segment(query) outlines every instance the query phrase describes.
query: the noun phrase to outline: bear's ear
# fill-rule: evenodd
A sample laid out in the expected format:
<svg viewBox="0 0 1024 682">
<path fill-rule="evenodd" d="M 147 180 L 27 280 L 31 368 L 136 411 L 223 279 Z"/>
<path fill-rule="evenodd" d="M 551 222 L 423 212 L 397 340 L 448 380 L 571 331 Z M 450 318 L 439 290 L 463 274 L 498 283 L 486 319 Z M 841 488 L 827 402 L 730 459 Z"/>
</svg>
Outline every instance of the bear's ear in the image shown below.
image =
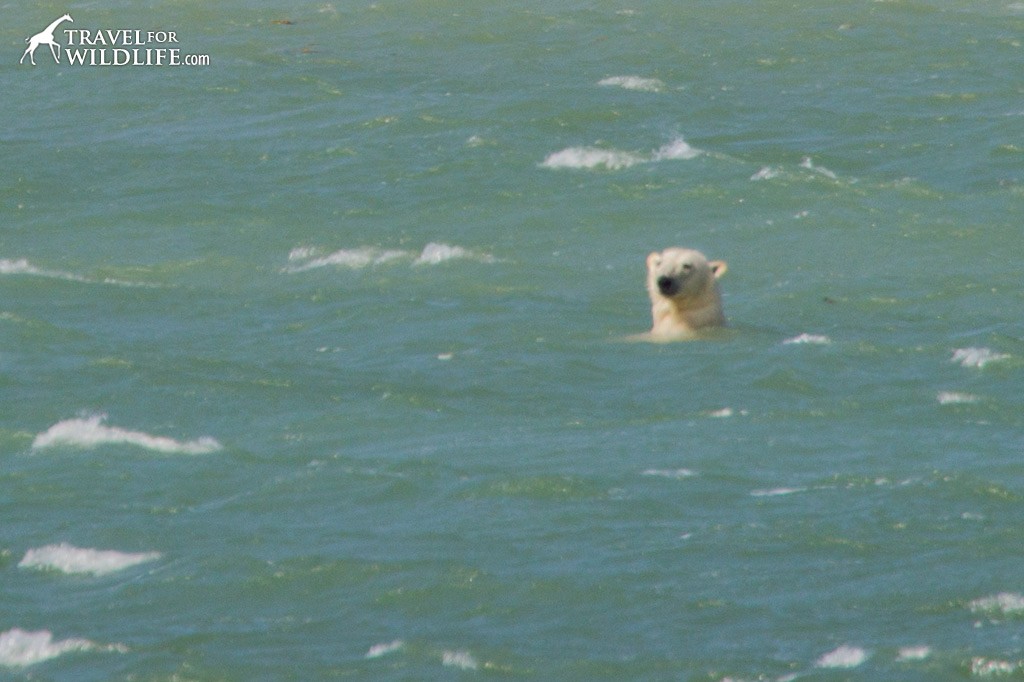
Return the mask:
<svg viewBox="0 0 1024 682">
<path fill-rule="evenodd" d="M 661 254 L 658 252 L 652 252 L 647 256 L 646 263 L 648 270 L 655 268 L 660 264 Z"/>
<path fill-rule="evenodd" d="M 713 274 L 716 279 L 719 278 L 727 272 L 727 263 L 724 261 L 710 261 L 709 265 Z"/>
</svg>

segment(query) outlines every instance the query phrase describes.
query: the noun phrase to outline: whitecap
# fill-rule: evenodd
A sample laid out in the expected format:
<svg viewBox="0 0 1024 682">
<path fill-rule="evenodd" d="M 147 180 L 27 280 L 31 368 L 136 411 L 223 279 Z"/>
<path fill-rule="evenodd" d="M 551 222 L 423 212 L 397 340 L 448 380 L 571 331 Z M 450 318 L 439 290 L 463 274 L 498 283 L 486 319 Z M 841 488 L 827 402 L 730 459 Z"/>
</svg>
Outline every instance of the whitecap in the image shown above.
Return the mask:
<svg viewBox="0 0 1024 682">
<path fill-rule="evenodd" d="M 975 394 L 947 391 L 937 393 L 937 402 L 941 405 L 974 404 L 980 402 L 981 398 Z"/>
<path fill-rule="evenodd" d="M 295 247 L 289 253 L 288 258 L 289 262 L 311 259 L 318 254 L 318 250 L 312 247 Z"/>
<path fill-rule="evenodd" d="M 104 425 L 106 415 L 102 414 L 60 421 L 35 437 L 31 447 L 35 449 L 63 446 L 89 449 L 108 444 L 113 445 L 127 444 L 158 452 L 196 455 L 209 453 L 222 449 L 221 443 L 211 437 L 202 437 L 198 439 L 184 442 L 163 436 L 155 436 L 144 432 L 132 431 Z"/>
<path fill-rule="evenodd" d="M 713 418 L 728 418 L 734 416 L 734 409 L 727 407 L 720 409 L 711 411 L 706 413 L 706 416 Z"/>
<path fill-rule="evenodd" d="M 116 572 L 144 563 L 159 559 L 162 555 L 158 552 L 136 553 L 125 553 L 117 551 L 78 548 L 65 543 L 50 545 L 28 550 L 18 565 L 19 568 L 28 568 L 44 570 L 56 570 L 70 574 L 89 574 L 100 576 Z"/>
<path fill-rule="evenodd" d="M 783 340 L 783 345 L 805 344 L 818 345 L 827 345 L 833 343 L 829 336 L 823 335 L 804 333 L 800 334 L 800 335 Z"/>
<path fill-rule="evenodd" d="M 42 269 L 35 266 L 25 259 L 12 260 L 6 259 L 0 259 L 0 275 L 26 275 L 59 279 L 71 281 L 83 282 L 87 281 L 86 278 L 71 273 L 53 270 Z"/>
<path fill-rule="evenodd" d="M 769 180 L 778 177 L 781 173 L 780 169 L 768 166 L 764 166 L 757 173 L 753 174 L 750 178 L 751 181 L 756 181 Z"/>
<path fill-rule="evenodd" d="M 603 167 L 609 170 L 617 170 L 630 167 L 645 162 L 645 158 L 637 154 L 623 151 L 603 149 L 591 147 L 572 147 L 551 154 L 542 162 L 541 167 L 553 169 L 592 169 Z"/>
<path fill-rule="evenodd" d="M 766 489 L 759 489 L 751 491 L 750 495 L 756 497 L 763 497 L 782 496 L 794 494 L 807 491 L 807 487 L 778 487 L 780 488 Z"/>
<path fill-rule="evenodd" d="M 952 357 L 950 361 L 958 363 L 963 367 L 976 368 L 983 368 L 987 363 L 1001 361 L 1010 358 L 1009 354 L 998 353 L 986 348 L 969 347 L 965 348 L 955 349 Z"/>
<path fill-rule="evenodd" d="M 401 259 L 411 259 L 414 255 L 408 251 L 398 250 L 384 250 L 371 247 L 363 247 L 356 249 L 342 249 L 323 256 L 317 256 L 318 250 L 308 247 L 300 247 L 291 251 L 288 258 L 291 265 L 285 268 L 286 272 L 295 273 L 330 266 L 346 267 L 353 269 L 360 269 L 374 265 L 379 265 Z"/>
<path fill-rule="evenodd" d="M 683 138 L 678 137 L 653 152 L 651 161 L 676 160 L 689 160 L 698 157 L 702 152 L 688 144 Z"/>
<path fill-rule="evenodd" d="M 313 247 L 297 247 L 290 252 L 288 258 L 289 264 L 281 271 L 287 273 L 297 273 L 319 268 L 331 266 L 358 269 L 382 265 L 404 260 L 415 265 L 434 265 L 451 260 L 466 259 L 487 263 L 497 262 L 495 258 L 489 254 L 476 252 L 461 246 L 430 242 L 419 252 L 407 250 L 385 249 L 364 246 L 354 249 L 341 249 L 322 256 L 321 251 Z"/>
<path fill-rule="evenodd" d="M 699 156 L 704 152 L 691 146 L 682 137 L 678 137 L 648 154 L 592 147 L 572 147 L 549 155 L 540 165 L 545 168 L 556 169 L 578 169 L 589 170 L 601 168 L 609 170 L 618 170 L 642 164 L 671 160 L 689 160 Z"/>
<path fill-rule="evenodd" d="M 930 656 L 932 651 L 930 646 L 920 646 L 903 647 L 899 649 L 896 660 L 899 662 L 908 662 L 925 660 Z"/>
<path fill-rule="evenodd" d="M 648 469 L 642 472 L 643 476 L 659 477 L 680 480 L 693 477 L 697 475 L 694 471 L 684 468 L 676 469 Z"/>
<path fill-rule="evenodd" d="M 982 613 L 1000 616 L 1019 615 L 1024 613 L 1024 595 L 1017 593 L 1003 593 L 975 599 L 967 605 L 973 613 Z"/>
<path fill-rule="evenodd" d="M 637 76 L 613 76 L 599 81 L 598 85 L 603 86 L 615 86 L 630 90 L 648 92 L 660 92 L 665 89 L 665 83 L 659 79 L 655 78 L 648 78 Z"/>
<path fill-rule="evenodd" d="M 99 645 L 89 640 L 76 638 L 54 641 L 52 633 L 46 630 L 30 631 L 14 628 L 0 634 L 0 665 L 12 668 L 19 668 L 34 665 L 70 652 L 99 651 L 124 653 L 128 649 L 123 645 Z"/>
<path fill-rule="evenodd" d="M 488 254 L 477 253 L 459 246 L 454 246 L 441 243 L 428 243 L 413 263 L 417 265 L 430 264 L 437 264 L 455 259 L 470 259 L 488 263 L 495 262 L 494 257 Z"/>
<path fill-rule="evenodd" d="M 846 669 L 858 667 L 862 664 L 869 658 L 869 654 L 862 648 L 848 645 L 841 645 L 836 649 L 821 656 L 815 663 L 815 667 L 822 668 L 839 668 Z"/>
<path fill-rule="evenodd" d="M 833 172 L 826 168 L 814 165 L 810 157 L 805 157 L 800 164 L 800 167 L 822 175 L 832 180 L 837 180 L 838 176 Z"/>
<path fill-rule="evenodd" d="M 1007 661 L 988 659 L 981 657 L 973 657 L 971 663 L 971 675 L 977 677 L 984 677 L 997 676 L 1001 677 L 1013 674 L 1018 668 L 1017 664 Z"/>
<path fill-rule="evenodd" d="M 452 667 L 464 670 L 477 670 L 479 665 L 475 658 L 469 652 L 463 651 L 444 651 L 442 654 L 442 665 Z"/>
<path fill-rule="evenodd" d="M 23 275 L 55 279 L 73 282 L 90 283 L 99 283 L 125 287 L 156 287 L 160 285 L 127 281 L 114 278 L 93 279 L 72 273 L 56 270 L 50 270 L 37 267 L 25 259 L 12 260 L 8 259 L 0 259 L 0 275 Z"/>
<path fill-rule="evenodd" d="M 405 644 L 403 640 L 398 639 L 390 642 L 372 645 L 365 655 L 365 659 L 370 659 L 379 658 L 396 652 L 404 648 Z"/>
</svg>

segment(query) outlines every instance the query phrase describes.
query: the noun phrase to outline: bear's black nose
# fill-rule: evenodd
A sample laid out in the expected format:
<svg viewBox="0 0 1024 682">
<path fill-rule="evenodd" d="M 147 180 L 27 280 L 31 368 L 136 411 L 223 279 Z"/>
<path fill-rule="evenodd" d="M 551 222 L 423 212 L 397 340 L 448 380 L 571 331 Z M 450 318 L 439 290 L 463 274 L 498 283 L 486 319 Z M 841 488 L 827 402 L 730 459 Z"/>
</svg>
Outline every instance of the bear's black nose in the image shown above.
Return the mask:
<svg viewBox="0 0 1024 682">
<path fill-rule="evenodd" d="M 678 283 L 676 279 L 666 276 L 662 276 L 657 279 L 656 283 L 660 292 L 664 295 L 673 295 L 678 289 Z"/>
</svg>

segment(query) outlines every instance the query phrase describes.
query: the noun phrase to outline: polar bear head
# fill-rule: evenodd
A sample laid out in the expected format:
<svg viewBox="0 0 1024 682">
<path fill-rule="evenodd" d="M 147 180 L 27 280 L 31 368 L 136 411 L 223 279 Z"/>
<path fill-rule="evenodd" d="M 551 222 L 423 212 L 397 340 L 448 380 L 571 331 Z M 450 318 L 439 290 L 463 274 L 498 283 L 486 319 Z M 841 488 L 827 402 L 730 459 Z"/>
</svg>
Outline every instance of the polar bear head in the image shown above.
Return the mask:
<svg viewBox="0 0 1024 682">
<path fill-rule="evenodd" d="M 667 341 L 693 338 L 703 329 L 725 326 L 726 321 L 716 280 L 726 272 L 726 263 L 722 261 L 710 261 L 699 251 L 681 248 L 670 248 L 660 252 L 652 252 L 647 258 L 647 288 L 651 299 L 652 329 L 646 338 L 657 341 Z"/>
<path fill-rule="evenodd" d="M 727 269 L 727 264 L 723 261 L 710 261 L 700 252 L 692 249 L 678 248 L 670 248 L 660 252 L 653 252 L 647 257 L 648 289 L 653 300 L 659 297 L 671 300 L 681 307 L 686 307 L 688 301 L 702 306 L 710 296 L 716 299 L 718 295 L 715 280 L 723 275 Z"/>
</svg>

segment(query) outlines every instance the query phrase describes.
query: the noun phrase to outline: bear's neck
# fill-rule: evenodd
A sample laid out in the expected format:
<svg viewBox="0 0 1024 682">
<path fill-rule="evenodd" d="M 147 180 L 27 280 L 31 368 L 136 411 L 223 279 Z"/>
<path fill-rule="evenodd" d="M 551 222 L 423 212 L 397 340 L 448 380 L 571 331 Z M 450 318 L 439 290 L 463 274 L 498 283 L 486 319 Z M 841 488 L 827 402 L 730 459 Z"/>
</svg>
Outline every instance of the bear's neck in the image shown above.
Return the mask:
<svg viewBox="0 0 1024 682">
<path fill-rule="evenodd" d="M 705 297 L 701 300 L 688 300 L 668 299 L 659 296 L 652 307 L 652 313 L 654 328 L 669 322 L 673 324 L 693 330 L 703 327 L 724 324 L 725 320 L 720 307 L 715 296 Z"/>
</svg>

